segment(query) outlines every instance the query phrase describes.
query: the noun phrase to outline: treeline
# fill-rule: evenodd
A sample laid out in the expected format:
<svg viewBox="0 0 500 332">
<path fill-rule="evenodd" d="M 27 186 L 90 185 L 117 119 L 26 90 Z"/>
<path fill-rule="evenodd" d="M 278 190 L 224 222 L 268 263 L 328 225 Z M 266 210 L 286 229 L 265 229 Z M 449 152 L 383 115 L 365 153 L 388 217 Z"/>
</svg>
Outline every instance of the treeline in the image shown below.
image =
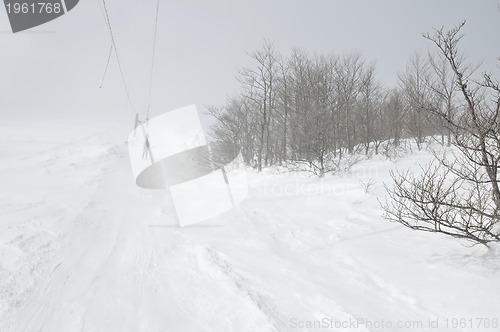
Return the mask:
<svg viewBox="0 0 500 332">
<path fill-rule="evenodd" d="M 360 52 L 322 55 L 312 55 L 302 50 L 294 49 L 287 58 L 278 53 L 271 42 L 266 42 L 261 49 L 249 54 L 255 65 L 240 69 L 237 76 L 242 90 L 222 107 L 209 107 L 209 112 L 217 120 L 212 131 L 216 152 L 222 158 L 233 158 L 240 150 L 246 163 L 260 170 L 265 166 L 303 163 L 318 175 L 333 170 L 344 157 L 359 153 L 376 154 L 398 148 L 403 138 L 413 138 L 420 150 L 427 136 L 441 135 L 444 144 L 448 132 L 442 118 L 428 109 L 448 111 L 455 107 L 452 87 L 454 79 L 443 58 L 416 53 L 410 58 L 406 67 L 400 74 L 398 87 L 386 87 L 377 80 L 375 63 L 367 61 Z"/>
</svg>

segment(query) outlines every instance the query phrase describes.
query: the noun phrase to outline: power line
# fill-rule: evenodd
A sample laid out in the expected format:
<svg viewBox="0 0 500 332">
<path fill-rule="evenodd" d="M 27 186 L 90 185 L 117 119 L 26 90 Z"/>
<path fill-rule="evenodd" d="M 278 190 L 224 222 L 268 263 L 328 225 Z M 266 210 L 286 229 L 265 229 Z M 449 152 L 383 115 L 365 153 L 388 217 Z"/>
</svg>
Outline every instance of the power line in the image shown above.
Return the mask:
<svg viewBox="0 0 500 332">
<path fill-rule="evenodd" d="M 150 120 L 149 119 L 150 111 L 150 105 L 152 90 L 153 77 L 154 67 L 155 54 L 156 46 L 157 33 L 158 23 L 159 9 L 159 5 L 160 1 L 158 0 L 157 1 L 156 9 L 155 26 L 154 33 L 153 48 L 151 65 L 150 80 L 148 96 L 147 107 L 147 112 L 146 121 Z"/>
<path fill-rule="evenodd" d="M 114 48 L 114 52 L 116 57 L 123 84 L 127 95 L 127 98 L 133 112 L 135 112 L 133 104 L 130 97 L 130 93 L 126 83 L 124 72 L 122 67 L 117 48 L 116 43 L 111 25 L 107 8 L 105 0 L 102 0 L 107 25 L 110 33 L 112 44 L 112 48 Z"/>
<path fill-rule="evenodd" d="M 113 49 L 113 43 L 111 43 L 110 50 L 108 56 L 104 73 L 99 88 L 102 88 L 105 79 L 107 74 L 108 69 L 110 62 Z M 97 0 L 97 3 L 99 7 L 101 15 L 105 24 L 106 24 L 106 27 L 108 27 L 107 21 L 105 16 L 103 8 L 101 2 L 101 0 Z"/>
<path fill-rule="evenodd" d="M 103 8 L 102 7 L 101 0 L 97 0 L 98 5 L 102 16 L 105 23 L 107 26 L 107 23 Z"/>
<path fill-rule="evenodd" d="M 110 48 L 106 65 L 103 77 L 99 88 L 103 88 L 102 87 L 104 83 L 110 62 L 111 57 L 113 49 L 113 44 L 111 44 Z"/>
</svg>

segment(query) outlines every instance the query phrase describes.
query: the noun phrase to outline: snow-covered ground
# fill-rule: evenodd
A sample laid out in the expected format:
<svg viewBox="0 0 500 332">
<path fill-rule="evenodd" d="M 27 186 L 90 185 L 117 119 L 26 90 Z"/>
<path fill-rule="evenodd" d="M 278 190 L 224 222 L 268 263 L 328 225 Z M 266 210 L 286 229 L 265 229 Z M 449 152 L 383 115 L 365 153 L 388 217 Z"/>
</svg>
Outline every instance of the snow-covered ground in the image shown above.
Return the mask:
<svg viewBox="0 0 500 332">
<path fill-rule="evenodd" d="M 327 176 L 321 180 L 316 177 L 267 170 L 259 174 L 249 170 L 250 194 L 240 207 L 202 224 L 182 229 L 172 227 L 173 209 L 166 192 L 144 190 L 135 186 L 129 165 L 126 143 L 127 128 L 112 126 L 58 125 L 46 123 L 30 125 L 0 123 L 0 331 L 311 331 L 500 331 L 494 320 L 500 318 L 500 247 L 494 245 L 490 250 L 436 234 L 415 232 L 383 219 L 377 198 L 384 200 L 384 181 L 389 183 L 389 169 L 413 167 L 432 158 L 428 152 L 419 152 L 394 162 L 375 158 L 356 164 L 349 174 Z M 377 181 L 367 194 L 359 182 Z"/>
</svg>

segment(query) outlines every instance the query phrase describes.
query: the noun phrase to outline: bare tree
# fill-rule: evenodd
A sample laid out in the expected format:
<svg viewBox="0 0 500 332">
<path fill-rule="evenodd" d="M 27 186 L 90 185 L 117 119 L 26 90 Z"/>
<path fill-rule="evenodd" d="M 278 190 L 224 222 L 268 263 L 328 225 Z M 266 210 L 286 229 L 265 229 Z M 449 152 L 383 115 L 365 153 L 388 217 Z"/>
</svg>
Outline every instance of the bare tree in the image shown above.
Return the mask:
<svg viewBox="0 0 500 332">
<path fill-rule="evenodd" d="M 356 138 L 358 129 L 356 125 L 355 107 L 360 90 L 359 87 L 362 83 L 363 79 L 365 61 L 360 52 L 353 52 L 349 53 L 345 53 L 340 57 L 336 63 L 335 69 L 336 73 L 337 105 L 340 113 L 339 120 L 343 122 L 342 125 L 343 132 L 340 134 L 347 149 L 348 153 L 353 154 L 357 142 Z"/>
<path fill-rule="evenodd" d="M 226 105 L 222 107 L 208 106 L 208 113 L 215 118 L 216 122 L 211 128 L 210 137 L 214 140 L 211 142 L 212 152 L 212 157 L 215 162 L 224 163 L 229 162 L 241 152 L 244 160 L 247 164 L 251 164 L 255 155 L 257 139 L 255 134 L 256 130 L 256 124 L 252 113 L 245 99 L 240 97 L 230 99 Z"/>
<path fill-rule="evenodd" d="M 360 128 L 360 134 L 362 142 L 365 148 L 365 155 L 368 155 L 371 143 L 375 144 L 376 153 L 378 152 L 378 148 L 381 141 L 381 135 L 382 131 L 380 127 L 383 125 L 382 121 L 378 121 L 382 118 L 381 110 L 382 90 L 381 86 L 375 79 L 375 68 L 374 64 L 370 64 L 364 71 L 362 80 L 359 87 L 360 91 L 357 110 L 357 122 Z"/>
<path fill-rule="evenodd" d="M 387 125 L 388 137 L 392 138 L 392 144 L 398 147 L 403 136 L 403 131 L 405 115 L 405 110 L 403 104 L 401 91 L 396 89 L 392 89 L 387 95 L 384 108 L 386 112 L 385 118 L 387 121 Z"/>
<path fill-rule="evenodd" d="M 281 118 L 281 140 L 279 156 L 279 163 L 281 166 L 284 161 L 288 160 L 288 144 L 289 120 L 291 105 L 291 80 L 292 80 L 290 67 L 286 59 L 281 56 L 278 60 L 279 71 L 280 71 L 279 79 L 278 102 L 279 104 L 276 111 Z"/>
<path fill-rule="evenodd" d="M 426 111 L 431 98 L 430 91 L 427 83 L 429 80 L 429 65 L 425 58 L 417 51 L 410 59 L 406 67 L 405 72 L 399 75 L 400 84 L 404 99 L 404 104 L 406 108 L 407 121 L 406 126 L 410 136 L 414 138 L 419 150 L 421 150 L 423 144 L 426 136 L 430 134 L 429 127 L 428 114 Z"/>
<path fill-rule="evenodd" d="M 257 155 L 257 167 L 260 172 L 263 166 L 268 164 L 270 156 L 270 134 L 272 113 L 276 105 L 276 94 L 275 87 L 278 69 L 277 64 L 278 56 L 271 42 L 267 41 L 264 44 L 263 49 L 250 54 L 251 58 L 255 60 L 257 64 L 257 68 L 244 68 L 240 71 L 239 80 L 245 90 L 244 95 L 255 109 L 259 119 L 259 133 Z"/>
<path fill-rule="evenodd" d="M 343 54 L 311 55 L 302 50 L 294 49 L 288 58 L 280 56 L 270 42 L 266 42 L 261 50 L 249 54 L 253 61 L 253 66 L 241 69 L 238 76 L 243 91 L 237 96 L 232 98 L 222 107 L 208 109 L 216 120 L 212 133 L 218 149 L 226 149 L 229 156 L 239 148 L 242 152 L 245 161 L 260 170 L 268 165 L 283 164 L 295 169 L 297 165 L 319 175 L 348 168 L 358 160 L 356 153 L 364 149 L 366 154 L 379 153 L 379 148 L 385 140 L 392 139 L 395 145 L 403 138 L 404 111 L 403 94 L 397 90 L 387 93 L 375 77 L 375 64 L 367 62 L 358 51 Z"/>
<path fill-rule="evenodd" d="M 456 74 L 450 67 L 446 58 L 442 53 L 438 53 L 435 55 L 429 54 L 429 64 L 431 69 L 434 74 L 427 83 L 433 93 L 437 96 L 438 108 L 442 108 L 441 112 L 446 114 L 446 117 L 438 116 L 433 118 L 439 121 L 440 129 L 445 129 L 447 138 L 447 147 L 451 146 L 451 142 L 452 130 L 447 125 L 443 118 L 452 119 L 454 115 L 455 103 L 455 96 L 457 91 L 455 83 L 456 79 Z M 443 138 L 443 145 L 444 143 L 444 137 Z"/>
<path fill-rule="evenodd" d="M 465 57 L 459 48 L 459 43 L 463 36 L 461 32 L 465 22 L 450 30 L 436 29 L 433 35 L 425 33 L 424 37 L 433 42 L 445 59 L 455 78 L 454 85 L 460 93 L 461 109 L 452 115 L 448 110 L 427 104 L 420 106 L 442 118 L 453 136 L 451 142 L 458 152 L 451 158 L 444 156 L 436 156 L 437 163 L 423 168 L 423 174 L 418 178 L 409 172 L 393 174 L 394 188 L 388 189 L 390 200 L 384 206 L 387 218 L 414 229 L 432 232 L 438 232 L 484 244 L 500 241 L 500 194 L 498 174 L 500 159 L 500 83 L 487 72 L 480 80 L 474 80 L 475 67 L 467 63 Z"/>
</svg>

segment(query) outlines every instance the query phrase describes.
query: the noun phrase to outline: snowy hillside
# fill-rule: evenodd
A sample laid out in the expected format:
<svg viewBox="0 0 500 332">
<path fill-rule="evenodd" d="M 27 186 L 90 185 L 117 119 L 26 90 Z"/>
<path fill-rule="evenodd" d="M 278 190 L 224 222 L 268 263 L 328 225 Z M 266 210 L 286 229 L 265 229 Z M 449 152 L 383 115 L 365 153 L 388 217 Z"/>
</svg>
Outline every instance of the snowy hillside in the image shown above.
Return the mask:
<svg viewBox="0 0 500 332">
<path fill-rule="evenodd" d="M 312 331 L 499 331 L 476 319 L 500 320 L 500 248 L 496 245 L 489 250 L 440 235 L 415 232 L 383 219 L 378 199 L 385 199 L 384 182 L 390 183 L 389 169 L 413 167 L 432 158 L 429 152 L 420 152 L 395 162 L 375 158 L 359 163 L 347 174 L 319 178 L 267 169 L 261 173 L 249 171 L 250 193 L 240 207 L 207 222 L 187 228 L 172 228 L 173 209 L 166 192 L 144 190 L 135 186 L 130 168 L 125 140 L 128 128 L 104 125 L 91 130 L 85 125 L 60 126 L 44 123 L 31 128 L 3 123 L 0 130 L 0 331 Z M 377 181 L 367 193 L 359 182 Z M 439 320 L 439 329 L 429 327 L 429 320 Z M 316 329 L 318 321 L 329 326 Z M 366 324 L 353 324 L 364 319 Z"/>
</svg>

